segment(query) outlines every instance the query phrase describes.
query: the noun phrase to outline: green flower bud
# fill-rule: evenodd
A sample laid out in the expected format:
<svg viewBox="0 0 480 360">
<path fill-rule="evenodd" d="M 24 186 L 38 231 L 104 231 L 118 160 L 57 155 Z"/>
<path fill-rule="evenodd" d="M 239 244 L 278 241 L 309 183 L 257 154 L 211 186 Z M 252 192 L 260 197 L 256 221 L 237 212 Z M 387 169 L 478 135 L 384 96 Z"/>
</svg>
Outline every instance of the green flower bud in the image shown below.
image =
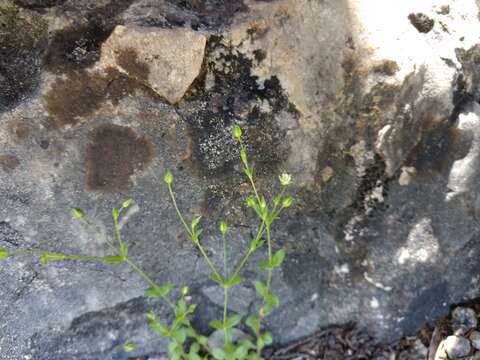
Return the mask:
<svg viewBox="0 0 480 360">
<path fill-rule="evenodd" d="M 169 171 L 168 171 L 164 174 L 164 178 L 163 179 L 166 184 L 169 185 L 173 183 L 173 176 L 171 172 Z"/>
<path fill-rule="evenodd" d="M 133 201 L 132 199 L 129 199 L 125 201 L 122 204 L 122 208 L 126 209 L 131 205 Z"/>
<path fill-rule="evenodd" d="M 219 227 L 219 229 L 222 235 L 225 236 L 228 230 L 228 224 L 226 222 L 222 221 L 221 220 Z"/>
<path fill-rule="evenodd" d="M 182 289 L 182 295 L 184 296 L 188 295 L 189 292 L 189 288 L 186 286 L 185 285 Z"/>
<path fill-rule="evenodd" d="M 84 216 L 83 212 L 77 209 L 72 209 L 71 212 L 71 214 L 75 217 L 79 219 L 83 219 L 84 217 Z"/>
<path fill-rule="evenodd" d="M 238 125 L 234 125 L 233 131 L 233 135 L 235 139 L 240 140 L 242 135 L 242 130 Z"/>
</svg>

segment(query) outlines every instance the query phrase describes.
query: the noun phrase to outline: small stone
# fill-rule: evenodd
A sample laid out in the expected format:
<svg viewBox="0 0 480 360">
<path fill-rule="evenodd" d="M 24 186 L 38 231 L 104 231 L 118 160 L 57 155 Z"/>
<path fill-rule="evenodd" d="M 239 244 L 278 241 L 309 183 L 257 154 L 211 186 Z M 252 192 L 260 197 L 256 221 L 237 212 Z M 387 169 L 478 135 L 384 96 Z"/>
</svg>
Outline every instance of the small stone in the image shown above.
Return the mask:
<svg viewBox="0 0 480 360">
<path fill-rule="evenodd" d="M 474 331 L 470 334 L 469 338 L 472 344 L 475 349 L 480 350 L 480 332 L 478 331 Z"/>
<path fill-rule="evenodd" d="M 118 25 L 102 47 L 101 63 L 104 68 L 113 67 L 149 87 L 172 104 L 177 103 L 183 96 L 191 84 L 199 74 L 203 60 L 206 43 L 206 36 L 189 29 L 180 28 L 168 29 Z"/>
<path fill-rule="evenodd" d="M 465 357 L 469 355 L 471 351 L 471 346 L 469 340 L 463 337 L 459 336 L 450 336 L 445 339 L 443 343 L 446 354 L 448 355 L 450 359 L 459 359 Z"/>
<path fill-rule="evenodd" d="M 408 16 L 408 18 L 412 24 L 419 32 L 423 33 L 427 33 L 431 31 L 433 29 L 435 21 L 426 15 L 422 13 L 413 13 Z"/>
<path fill-rule="evenodd" d="M 475 311 L 473 309 L 462 307 L 458 307 L 453 310 L 452 315 L 452 326 L 455 333 L 459 330 L 464 333 L 470 330 L 477 327 L 477 320 Z"/>
</svg>

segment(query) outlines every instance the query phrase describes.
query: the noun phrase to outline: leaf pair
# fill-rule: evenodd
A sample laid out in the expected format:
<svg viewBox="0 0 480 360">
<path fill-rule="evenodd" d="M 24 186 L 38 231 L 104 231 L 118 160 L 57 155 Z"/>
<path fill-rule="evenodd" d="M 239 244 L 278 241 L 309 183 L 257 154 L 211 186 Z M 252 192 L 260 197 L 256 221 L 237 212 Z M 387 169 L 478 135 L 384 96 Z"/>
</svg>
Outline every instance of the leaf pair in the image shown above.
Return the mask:
<svg viewBox="0 0 480 360">
<path fill-rule="evenodd" d="M 218 274 L 213 274 L 215 275 L 212 275 L 211 279 L 227 289 L 232 287 L 235 285 L 239 284 L 244 280 L 238 275 L 234 275 L 228 279 L 226 280 L 222 279 Z"/>
<path fill-rule="evenodd" d="M 224 330 L 232 328 L 236 326 L 241 321 L 242 317 L 238 314 L 234 314 L 226 319 L 225 323 L 219 320 L 214 320 L 209 323 L 211 327 L 217 330 Z"/>
<path fill-rule="evenodd" d="M 284 249 L 280 249 L 272 256 L 271 261 L 265 261 L 261 262 L 259 266 L 261 269 L 265 269 L 270 270 L 280 266 L 283 261 L 285 257 L 285 251 Z"/>
</svg>

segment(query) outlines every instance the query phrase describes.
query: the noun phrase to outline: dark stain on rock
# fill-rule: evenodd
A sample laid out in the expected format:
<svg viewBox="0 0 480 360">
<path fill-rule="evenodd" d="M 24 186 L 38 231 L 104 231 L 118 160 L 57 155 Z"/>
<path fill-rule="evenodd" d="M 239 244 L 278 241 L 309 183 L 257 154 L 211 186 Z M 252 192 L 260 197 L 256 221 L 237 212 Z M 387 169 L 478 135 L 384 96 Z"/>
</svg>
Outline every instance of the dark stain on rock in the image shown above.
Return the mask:
<svg viewBox="0 0 480 360">
<path fill-rule="evenodd" d="M 136 170 L 142 170 L 150 163 L 154 156 L 154 149 L 153 145 L 149 139 L 145 137 L 139 137 L 131 128 L 112 124 L 107 124 L 97 127 L 90 135 L 90 143 L 88 147 L 86 158 L 86 185 L 89 190 L 95 190 L 109 192 L 119 192 L 127 190 L 130 184 L 130 178 Z"/>
<path fill-rule="evenodd" d="M 52 88 L 47 94 L 45 98 L 45 109 L 55 117 L 55 128 L 62 128 L 68 126 L 73 126 L 79 123 L 83 117 L 90 115 L 99 108 L 104 98 L 105 91 L 107 84 L 104 78 L 100 76 L 90 76 L 83 71 L 71 72 L 67 78 L 59 78 L 52 84 Z"/>
<path fill-rule="evenodd" d="M 244 4 L 243 0 L 237 0 L 233 1 L 229 0 L 166 0 L 170 3 L 176 6 L 181 11 L 192 14 L 196 17 L 195 22 L 191 24 L 196 28 L 216 29 L 229 24 L 236 14 L 247 11 L 248 7 Z M 180 13 L 177 17 L 181 17 Z"/>
<path fill-rule="evenodd" d="M 19 166 L 20 162 L 18 158 L 17 157 L 10 154 L 0 154 L 0 166 L 4 172 L 9 173 L 11 173 L 15 168 Z"/>
<path fill-rule="evenodd" d="M 118 53 L 116 57 L 116 60 L 119 66 L 121 66 L 129 75 L 139 80 L 146 81 L 148 80 L 148 76 L 150 71 L 148 65 L 139 60 L 137 52 L 132 48 L 127 48 Z"/>
<path fill-rule="evenodd" d="M 273 77 L 264 81 L 262 86 L 257 82 L 258 78 L 251 75 L 252 61 L 234 52 L 222 43 L 220 38 L 212 37 L 208 43 L 202 73 L 196 80 L 179 106 L 178 112 L 190 126 L 193 145 L 193 154 L 201 172 L 220 178 L 228 177 L 239 160 L 238 145 L 231 136 L 231 126 L 237 121 L 245 130 L 245 143 L 258 171 L 257 175 L 261 176 L 274 171 L 285 160 L 288 153 L 288 143 L 285 139 L 285 131 L 279 129 L 275 116 L 283 111 L 292 113 L 295 117 L 299 115 L 295 108 L 288 100 L 277 78 Z M 210 90 L 205 90 L 205 73 L 214 74 L 215 82 Z M 215 58 L 219 47 L 224 58 L 219 60 Z M 219 62 L 228 64 L 228 69 L 218 66 Z M 266 106 L 269 110 L 262 110 L 262 106 Z"/>
<path fill-rule="evenodd" d="M 44 64 L 48 71 L 55 73 L 62 73 L 73 70 L 83 69 L 90 66 L 100 58 L 100 51 L 102 43 L 108 38 L 115 27 L 120 22 L 116 16 L 129 7 L 133 0 L 115 0 L 103 6 L 93 8 L 87 13 L 81 19 L 70 26 L 54 33 L 49 45 L 46 55 L 44 59 Z"/>
<path fill-rule="evenodd" d="M 422 138 L 418 145 L 413 149 L 407 161 L 408 165 L 415 167 L 419 176 L 429 174 L 448 174 L 454 161 L 466 156 L 470 147 L 471 140 L 463 136 L 458 128 L 447 119 L 442 121 L 426 121 L 422 129 Z"/>
<path fill-rule="evenodd" d="M 111 32 L 111 29 L 104 29 L 96 23 L 91 25 L 82 25 L 58 31 L 53 36 L 44 60 L 44 64 L 47 70 L 55 74 L 63 73 L 69 70 L 78 70 L 89 66 L 99 60 L 100 56 L 100 48 L 102 43 L 107 39 Z"/>
<path fill-rule="evenodd" d="M 62 5 L 67 0 L 14 0 L 15 4 L 22 7 L 30 9 L 36 9 L 47 8 Z"/>
<path fill-rule="evenodd" d="M 426 15 L 422 13 L 411 13 L 408 17 L 411 23 L 419 32 L 423 33 L 427 33 L 431 31 L 433 29 L 435 21 Z"/>
<path fill-rule="evenodd" d="M 83 70 L 70 72 L 66 78 L 58 78 L 52 85 L 50 90 L 46 95 L 44 99 L 44 107 L 52 116 L 50 123 L 44 125 L 50 130 L 57 130 L 69 126 L 74 126 L 83 121 L 97 111 L 105 101 L 110 101 L 115 107 L 122 98 L 135 94 L 137 90 L 142 91 L 155 98 L 155 93 L 150 89 L 142 85 L 133 79 L 128 77 L 114 68 L 110 67 L 103 73 L 90 73 Z"/>
<path fill-rule="evenodd" d="M 46 46 L 47 32 L 47 27 L 41 18 L 34 14 L 23 14 L 18 7 L 6 4 L 0 4 L 0 112 L 11 108 L 29 96 L 37 89 L 40 79 L 41 57 Z"/>
</svg>

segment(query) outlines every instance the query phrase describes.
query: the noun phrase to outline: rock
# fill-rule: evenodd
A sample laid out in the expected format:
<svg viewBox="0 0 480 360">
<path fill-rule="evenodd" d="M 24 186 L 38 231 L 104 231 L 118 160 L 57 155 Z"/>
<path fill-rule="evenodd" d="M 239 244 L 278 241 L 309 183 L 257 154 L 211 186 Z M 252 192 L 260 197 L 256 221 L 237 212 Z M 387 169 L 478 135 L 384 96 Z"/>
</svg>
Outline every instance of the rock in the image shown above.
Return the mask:
<svg viewBox="0 0 480 360">
<path fill-rule="evenodd" d="M 469 341 L 463 337 L 459 336 L 449 336 L 444 340 L 443 345 L 445 351 L 452 360 L 459 359 L 465 357 L 469 355 L 471 351 L 471 346 Z"/>
<path fill-rule="evenodd" d="M 179 28 L 173 29 L 150 28 L 118 25 L 102 47 L 102 55 L 101 62 L 104 67 L 114 66 L 132 78 L 143 83 L 151 88 L 173 105 L 181 100 L 188 88 L 199 74 L 203 59 L 206 42 L 206 36 L 191 30 Z"/>
<path fill-rule="evenodd" d="M 282 303 L 264 322 L 276 343 L 288 343 L 334 324 L 360 323 L 377 342 L 392 343 L 406 335 L 416 333 L 426 322 L 448 314 L 451 306 L 480 296 L 480 229 L 479 142 L 480 104 L 480 29 L 478 0 L 444 1 L 440 6 L 449 6 L 449 15 L 439 14 L 439 1 L 281 0 L 271 1 L 79 0 L 33 10 L 5 0 L 1 2 L 0 61 L 0 249 L 36 248 L 75 254 L 110 254 L 104 239 L 70 217 L 70 208 L 80 208 L 103 233 L 112 233 L 111 209 L 125 198 L 135 199 L 135 211 L 121 227 L 134 261 L 160 283 L 187 284 L 198 307 L 192 322 L 201 333 L 210 334 L 209 322 L 218 316 L 221 299 L 207 266 L 182 231 L 161 180 L 166 169 L 173 171 L 178 202 L 188 220 L 199 213 L 202 217 L 203 243 L 214 264 L 222 267 L 222 244 L 216 233 L 218 218 L 231 223 L 231 264 L 237 264 L 248 249 L 252 231 L 258 224 L 243 203 L 250 190 L 242 170 L 238 147 L 231 134 L 234 122 L 244 127 L 245 145 L 260 189 L 272 195 L 278 188 L 278 174 L 285 171 L 293 174 L 295 203 L 273 229 L 275 251 L 282 246 L 288 255 L 273 276 L 272 290 Z M 64 261 L 41 266 L 37 257 L 24 256 L 0 262 L 0 346 L 4 359 L 128 359 L 121 348 L 125 341 L 136 343 L 135 357 L 153 357 L 166 352 L 166 341 L 147 330 L 144 312 L 157 305 L 166 323 L 171 320 L 167 307 L 143 299 L 146 284 L 123 264 L 101 264 Z M 252 258 L 232 307 L 248 316 L 259 306 L 252 282 L 264 276 L 257 266 L 265 254 L 259 250 Z M 436 22 L 430 32 L 419 33 L 408 20 L 409 14 L 423 13 Z M 27 1 L 50 6 L 51 1 Z"/>
<path fill-rule="evenodd" d="M 473 347 L 478 350 L 480 350 L 480 332 L 478 331 L 474 331 L 470 333 L 469 338 Z"/>
<path fill-rule="evenodd" d="M 412 24 L 419 32 L 423 33 L 427 33 L 431 31 L 433 29 L 435 22 L 434 20 L 430 18 L 426 15 L 422 13 L 413 13 L 408 16 L 408 18 Z"/>
<path fill-rule="evenodd" d="M 477 319 L 475 311 L 470 308 L 458 307 L 453 310 L 452 315 L 452 327 L 455 332 L 460 331 L 463 333 L 469 332 L 468 331 L 477 327 Z"/>
</svg>

